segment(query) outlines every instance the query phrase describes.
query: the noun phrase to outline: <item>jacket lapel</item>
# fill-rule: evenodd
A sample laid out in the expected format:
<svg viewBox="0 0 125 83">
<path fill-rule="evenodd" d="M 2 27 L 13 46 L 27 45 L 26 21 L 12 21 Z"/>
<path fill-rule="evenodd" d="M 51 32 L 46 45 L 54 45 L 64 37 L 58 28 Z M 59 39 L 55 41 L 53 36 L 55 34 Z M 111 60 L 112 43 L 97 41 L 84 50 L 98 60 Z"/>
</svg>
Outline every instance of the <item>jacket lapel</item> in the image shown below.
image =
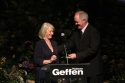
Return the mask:
<svg viewBox="0 0 125 83">
<path fill-rule="evenodd" d="M 83 41 L 86 36 L 89 30 L 89 25 L 88 25 L 81 37 L 80 41 L 81 43 L 82 39 Z"/>
</svg>

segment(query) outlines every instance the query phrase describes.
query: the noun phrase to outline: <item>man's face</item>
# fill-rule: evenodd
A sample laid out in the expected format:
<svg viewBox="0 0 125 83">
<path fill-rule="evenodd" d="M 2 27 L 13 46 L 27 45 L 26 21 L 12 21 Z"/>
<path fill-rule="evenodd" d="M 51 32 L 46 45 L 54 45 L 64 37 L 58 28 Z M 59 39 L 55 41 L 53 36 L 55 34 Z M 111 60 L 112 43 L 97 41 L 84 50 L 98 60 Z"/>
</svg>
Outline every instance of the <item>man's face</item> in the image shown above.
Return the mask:
<svg viewBox="0 0 125 83">
<path fill-rule="evenodd" d="M 85 20 L 84 19 L 82 20 L 80 19 L 78 14 L 77 13 L 74 17 L 75 25 L 79 28 L 77 29 L 81 29 L 84 28 L 85 24 Z"/>
</svg>

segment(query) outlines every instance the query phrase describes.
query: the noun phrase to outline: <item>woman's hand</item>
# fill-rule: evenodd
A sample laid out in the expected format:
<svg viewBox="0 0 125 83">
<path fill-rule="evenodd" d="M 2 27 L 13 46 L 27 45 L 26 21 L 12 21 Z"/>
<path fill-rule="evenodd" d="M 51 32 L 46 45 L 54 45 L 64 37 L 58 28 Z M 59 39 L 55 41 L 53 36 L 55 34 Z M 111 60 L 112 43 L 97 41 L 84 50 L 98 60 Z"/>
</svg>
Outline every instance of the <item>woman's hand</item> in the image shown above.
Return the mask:
<svg viewBox="0 0 125 83">
<path fill-rule="evenodd" d="M 56 55 L 52 55 L 50 59 L 51 62 L 56 61 L 57 57 Z"/>
<path fill-rule="evenodd" d="M 56 55 L 52 55 L 50 59 L 46 60 L 43 61 L 43 64 L 48 64 L 54 62 L 52 61 L 56 61 L 57 57 Z"/>
</svg>

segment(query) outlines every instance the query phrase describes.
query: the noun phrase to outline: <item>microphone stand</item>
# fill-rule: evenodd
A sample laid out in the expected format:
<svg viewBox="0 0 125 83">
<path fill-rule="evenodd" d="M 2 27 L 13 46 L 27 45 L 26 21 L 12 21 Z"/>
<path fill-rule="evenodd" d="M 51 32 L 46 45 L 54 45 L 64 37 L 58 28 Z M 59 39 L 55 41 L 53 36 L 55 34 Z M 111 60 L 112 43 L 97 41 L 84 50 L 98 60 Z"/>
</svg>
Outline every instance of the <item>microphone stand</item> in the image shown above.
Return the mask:
<svg viewBox="0 0 125 83">
<path fill-rule="evenodd" d="M 68 57 L 66 45 L 64 45 L 64 48 L 66 56 L 65 55 L 66 59 L 66 63 L 69 64 L 68 59 Z M 67 43 L 67 41 L 64 33 L 61 33 L 61 36 L 64 37 L 65 43 Z"/>
<path fill-rule="evenodd" d="M 68 57 L 66 47 L 66 45 L 64 45 L 64 47 L 66 55 L 66 61 L 68 65 Z"/>
</svg>

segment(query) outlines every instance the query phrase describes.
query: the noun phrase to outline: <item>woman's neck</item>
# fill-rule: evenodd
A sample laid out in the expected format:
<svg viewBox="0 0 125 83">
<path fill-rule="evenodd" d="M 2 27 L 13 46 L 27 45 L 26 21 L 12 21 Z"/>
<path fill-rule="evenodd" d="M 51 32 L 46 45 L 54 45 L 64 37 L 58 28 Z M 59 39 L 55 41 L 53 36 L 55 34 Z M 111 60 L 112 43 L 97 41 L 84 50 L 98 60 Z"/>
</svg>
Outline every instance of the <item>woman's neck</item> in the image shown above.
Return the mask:
<svg viewBox="0 0 125 83">
<path fill-rule="evenodd" d="M 47 38 L 42 38 L 46 41 L 51 41 Z"/>
</svg>

